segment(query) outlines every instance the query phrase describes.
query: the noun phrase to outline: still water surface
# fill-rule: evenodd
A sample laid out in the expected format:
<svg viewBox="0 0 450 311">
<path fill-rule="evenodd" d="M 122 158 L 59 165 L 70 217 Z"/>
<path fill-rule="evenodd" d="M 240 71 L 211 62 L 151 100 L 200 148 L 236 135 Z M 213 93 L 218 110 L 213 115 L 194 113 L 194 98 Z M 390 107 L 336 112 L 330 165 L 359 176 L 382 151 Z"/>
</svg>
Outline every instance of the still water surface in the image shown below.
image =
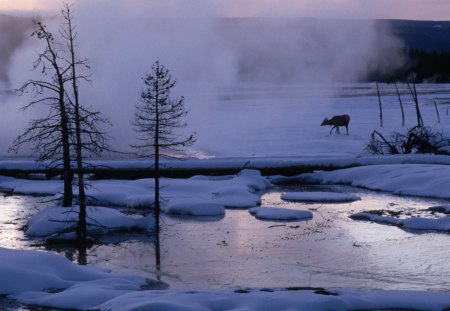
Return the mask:
<svg viewBox="0 0 450 311">
<path fill-rule="evenodd" d="M 434 232 L 408 232 L 396 227 L 351 220 L 348 216 L 357 211 L 377 209 L 406 210 L 423 216 L 421 210 L 436 205 L 449 203 L 431 199 L 402 197 L 343 186 L 308 186 L 306 190 L 322 190 L 354 193 L 362 197 L 361 201 L 342 204 L 308 204 L 283 202 L 280 198 L 281 192 L 302 190 L 307 187 L 296 185 L 273 189 L 263 196 L 263 205 L 313 210 L 313 220 L 300 222 L 278 222 L 257 220 L 245 210 L 227 210 L 225 217 L 215 218 L 171 217 L 163 215 L 162 248 L 162 271 L 155 270 L 152 237 L 145 234 L 119 234 L 101 238 L 105 243 L 86 250 L 86 255 L 79 256 L 78 252 L 69 248 L 56 247 L 51 250 L 64 255 L 73 261 L 108 268 L 116 272 L 144 275 L 151 279 L 159 278 L 171 289 L 185 290 L 248 287 L 316 286 L 325 287 L 348 287 L 370 289 L 450 290 L 450 247 L 450 234 Z M 0 197 L 1 214 L 0 241 L 2 247 L 21 249 L 44 249 L 37 240 L 25 237 L 22 229 L 28 217 L 49 204 L 45 198 L 6 195 Z"/>
</svg>

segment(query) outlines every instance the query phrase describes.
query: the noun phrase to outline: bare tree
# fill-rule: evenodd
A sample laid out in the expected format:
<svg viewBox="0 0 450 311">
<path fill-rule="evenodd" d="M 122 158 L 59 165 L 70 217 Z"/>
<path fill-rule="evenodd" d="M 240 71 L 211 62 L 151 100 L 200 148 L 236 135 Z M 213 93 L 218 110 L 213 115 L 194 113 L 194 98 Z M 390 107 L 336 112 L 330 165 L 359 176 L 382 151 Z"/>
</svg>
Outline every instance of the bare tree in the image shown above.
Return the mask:
<svg viewBox="0 0 450 311">
<path fill-rule="evenodd" d="M 59 165 L 59 161 L 62 160 L 63 169 L 64 185 L 63 206 L 72 206 L 73 195 L 72 188 L 73 175 L 71 167 L 70 146 L 70 132 L 66 93 L 66 84 L 70 79 L 67 74 L 71 67 L 64 61 L 64 46 L 56 42 L 52 33 L 47 30 L 45 25 L 39 21 L 33 21 L 36 28 L 32 35 L 44 42 L 45 46 L 44 50 L 38 53 L 38 56 L 33 65 L 34 71 L 39 70 L 42 74 L 42 79 L 34 80 L 29 80 L 22 85 L 18 90 L 19 95 L 30 92 L 32 93 L 33 99 L 30 103 L 21 109 L 26 110 L 32 107 L 43 104 L 48 107 L 48 113 L 45 117 L 33 120 L 23 134 L 17 137 L 10 150 L 16 151 L 24 144 L 33 144 L 40 160 L 52 160 L 51 164 Z"/>
<path fill-rule="evenodd" d="M 380 127 L 383 127 L 383 114 L 381 98 L 379 85 L 377 81 L 376 83 L 377 93 L 378 96 L 379 110 Z"/>
<path fill-rule="evenodd" d="M 412 73 L 409 80 L 407 83 L 409 89 L 414 102 L 416 112 L 417 122 L 417 127 L 419 127 L 419 128 L 424 126 L 419 104 L 418 96 L 416 86 L 416 77 L 414 73 Z"/>
<path fill-rule="evenodd" d="M 183 117 L 188 113 L 185 109 L 184 104 L 184 98 L 175 99 L 171 98 L 171 91 L 176 85 L 176 80 L 172 79 L 168 69 L 167 69 L 157 61 L 152 65 L 152 74 L 147 74 L 143 79 L 145 86 L 140 95 L 140 103 L 136 105 L 135 117 L 132 123 L 138 136 L 139 144 L 131 146 L 146 156 L 153 156 L 154 162 L 155 188 L 154 186 L 154 209 L 156 225 L 156 234 L 155 251 L 159 255 L 160 209 L 160 173 L 159 168 L 160 156 L 163 154 L 170 155 L 174 152 L 179 151 L 184 147 L 191 145 L 195 140 L 194 135 L 180 137 L 180 130 L 186 126 Z M 156 259 L 157 268 L 160 266 L 160 260 L 157 254 Z"/>
<path fill-rule="evenodd" d="M 398 87 L 397 82 L 394 82 L 395 88 L 396 88 L 397 98 L 398 96 L 401 111 L 402 119 L 402 126 L 406 125 L 405 124 L 405 117 L 403 105 L 400 93 Z"/>
<path fill-rule="evenodd" d="M 88 59 L 77 59 L 75 42 L 77 37 L 76 28 L 73 23 L 72 6 L 65 3 L 61 12 L 63 19 L 59 32 L 62 43 L 56 43 L 53 36 L 41 22 L 36 23 L 38 30 L 33 34 L 37 34 L 38 38 L 46 40 L 47 48 L 45 52 L 40 54 L 34 69 L 41 67 L 44 74 L 48 72 L 54 73 L 51 82 L 38 80 L 31 80 L 24 84 L 20 90 L 21 94 L 30 88 L 38 98 L 23 108 L 25 109 L 38 104 L 43 103 L 49 106 L 49 112 L 45 117 L 32 121 L 26 132 L 17 138 L 13 147 L 16 148 L 25 143 L 33 143 L 41 158 L 51 160 L 57 164 L 62 152 L 65 181 L 64 186 L 64 198 L 63 206 L 72 206 L 72 190 L 73 170 L 70 163 L 75 159 L 79 197 L 79 216 L 76 228 L 77 237 L 78 241 L 85 241 L 87 224 L 85 183 L 84 176 L 83 153 L 98 154 L 105 150 L 110 150 L 107 141 L 107 136 L 102 130 L 102 126 L 109 123 L 108 119 L 103 118 L 99 112 L 80 104 L 79 93 L 79 85 L 81 81 L 89 81 L 89 76 L 85 71 L 90 69 Z M 49 91 L 50 95 L 40 97 Z M 70 199 L 66 199 L 67 193 L 70 193 Z M 52 95 L 52 90 L 57 96 Z M 70 175 L 70 180 L 65 177 Z"/>
<path fill-rule="evenodd" d="M 103 124 L 109 124 L 109 120 L 102 117 L 99 112 L 81 105 L 79 98 L 79 81 L 89 81 L 87 74 L 79 74 L 78 68 L 84 69 L 89 68 L 88 59 L 76 59 L 75 43 L 77 36 L 76 27 L 73 23 L 72 7 L 68 4 L 65 4 L 62 13 L 64 21 L 61 27 L 61 34 L 66 43 L 67 49 L 69 53 L 69 60 L 70 68 L 69 73 L 72 93 L 67 96 L 71 104 L 70 115 L 71 118 L 70 123 L 73 129 L 71 133 L 71 140 L 75 155 L 76 162 L 79 199 L 79 215 L 76 232 L 78 241 L 86 240 L 87 235 L 86 228 L 87 224 L 86 199 L 85 184 L 83 172 L 84 167 L 83 162 L 83 152 L 92 153 L 97 155 L 106 150 L 110 150 L 106 140 L 108 136 L 100 129 Z"/>
</svg>

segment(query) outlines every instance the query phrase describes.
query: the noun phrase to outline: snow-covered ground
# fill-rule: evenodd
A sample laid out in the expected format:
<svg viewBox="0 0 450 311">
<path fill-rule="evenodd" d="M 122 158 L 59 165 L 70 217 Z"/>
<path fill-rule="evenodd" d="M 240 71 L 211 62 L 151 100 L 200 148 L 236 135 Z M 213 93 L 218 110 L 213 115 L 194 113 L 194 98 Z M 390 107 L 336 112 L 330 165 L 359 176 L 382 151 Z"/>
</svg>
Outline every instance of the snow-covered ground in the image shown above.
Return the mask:
<svg viewBox="0 0 450 311">
<path fill-rule="evenodd" d="M 445 292 L 390 291 L 370 291 L 339 289 L 329 289 L 301 287 L 227 290 L 217 291 L 177 291 L 139 290 L 147 281 L 143 277 L 114 274 L 98 268 L 74 265 L 64 257 L 44 252 L 11 250 L 0 248 L 0 255 L 2 259 L 0 289 L 0 295 L 7 295 L 25 304 L 77 310 L 95 309 L 115 311 L 148 310 L 256 310 L 338 310 L 361 309 L 403 309 L 442 310 L 450 307 L 450 295 Z"/>
<path fill-rule="evenodd" d="M 374 83 L 347 85 L 284 85 L 262 84 L 242 84 L 234 88 L 226 89 L 219 93 L 219 101 L 196 94 L 191 107 L 192 129 L 198 133 L 198 141 L 195 147 L 199 154 L 222 157 L 263 156 L 303 156 L 307 157 L 328 156 L 352 156 L 359 155 L 363 152 L 373 130 L 387 134 L 394 130 L 403 131 L 415 125 L 416 118 L 411 96 L 406 85 L 399 84 L 405 112 L 405 127 L 401 126 L 401 111 L 394 85 L 380 84 L 383 110 L 383 127 L 380 127 L 376 87 Z M 425 125 L 442 129 L 449 134 L 450 127 L 449 116 L 447 112 L 450 89 L 449 85 L 429 85 L 418 85 L 419 98 Z M 350 117 L 349 135 L 329 135 L 330 126 L 320 127 L 322 119 L 347 113 Z M 436 98 L 441 121 L 439 124 L 434 106 Z"/>
<path fill-rule="evenodd" d="M 448 156 L 406 156 L 376 157 L 364 155 L 364 147 L 374 129 L 387 134 L 394 130 L 404 131 L 414 124 L 415 117 L 411 99 L 404 85 L 400 85 L 405 106 L 407 126 L 402 128 L 398 100 L 392 85 L 382 85 L 384 117 L 383 128 L 378 123 L 378 104 L 373 83 L 347 86 L 302 86 L 244 85 L 215 94 L 196 94 L 190 98 L 198 105 L 191 108 L 189 127 L 198 133 L 198 142 L 190 154 L 201 157 L 216 157 L 206 161 L 195 160 L 168 162 L 164 165 L 176 167 L 246 167 L 294 165 L 370 165 L 329 172 L 320 172 L 287 178 L 282 177 L 264 178 L 255 170 L 244 170 L 238 175 L 222 177 L 195 177 L 185 180 L 163 179 L 163 210 L 168 214 L 224 217 L 228 208 L 248 208 L 255 217 L 275 221 L 271 232 L 254 222 L 262 223 L 244 211 L 234 210 L 238 216 L 235 227 L 221 229 L 222 241 L 208 241 L 212 229 L 203 233 L 182 217 L 168 222 L 168 226 L 183 223 L 184 233 L 177 233 L 178 240 L 165 256 L 186 256 L 186 262 L 191 261 L 187 235 L 203 239 L 204 245 L 195 253 L 213 257 L 204 262 L 205 268 L 188 266 L 191 271 L 184 271 L 187 276 L 210 278 L 213 274 L 201 275 L 212 260 L 221 262 L 230 256 L 225 269 L 233 269 L 228 277 L 216 274 L 220 279 L 222 289 L 205 291 L 141 291 L 140 286 L 146 283 L 142 277 L 118 275 L 93 267 L 78 267 L 55 255 L 42 252 L 25 252 L 1 249 L 2 268 L 1 294 L 8 294 L 26 304 L 81 309 L 99 306 L 103 310 L 213 310 L 220 308 L 235 310 L 274 310 L 420 309 L 439 310 L 450 308 L 450 288 L 443 274 L 450 272 L 447 259 L 450 255 L 444 244 L 449 241 L 446 234 L 422 236 L 386 226 L 379 227 L 349 218 L 352 214 L 374 222 L 394 224 L 413 231 L 430 229 L 448 231 L 447 206 L 422 219 L 412 216 L 393 217 L 371 213 L 370 202 L 363 196 L 361 201 L 329 207 L 318 204 L 300 206 L 275 200 L 278 205 L 265 204 L 259 195 L 270 187 L 269 181 L 276 182 L 297 180 L 327 184 L 340 183 L 399 194 L 450 199 L 450 161 Z M 126 208 L 142 208 L 152 204 L 152 180 L 145 179 L 132 181 L 91 181 L 88 191 L 92 205 Z M 447 98 L 450 89 L 448 85 L 419 86 L 419 95 L 425 124 L 450 134 Z M 0 189 L 17 194 L 50 195 L 58 196 L 63 188 L 58 180 L 32 181 L 1 176 Z M 223 288 L 244 273 L 259 273 L 256 264 L 276 278 L 258 282 L 268 288 L 235 291 Z M 44 210 L 30 219 L 28 230 L 31 235 L 50 235 L 56 223 L 48 221 L 61 216 L 58 208 Z M 345 113 L 351 116 L 349 135 L 329 135 L 329 127 L 319 127 L 323 118 Z M 280 274 L 291 283 L 293 278 L 302 284 L 333 284 L 325 289 L 272 287 Z M 0 162 L 0 168 L 35 168 L 38 164 L 28 159 L 9 159 Z M 149 167 L 149 162 L 121 160 L 106 162 L 102 160 L 95 163 L 112 167 Z M 151 224 L 147 219 L 132 219 L 114 210 L 120 222 L 111 224 L 114 228 L 126 224 L 145 223 L 145 228 Z M 394 283 L 403 276 L 413 288 L 436 289 L 440 291 L 399 291 L 405 283 Z M 420 265 L 415 261 L 396 271 L 396 267 L 419 253 L 424 262 Z M 98 223 L 106 214 L 102 206 L 90 210 Z M 365 290 L 350 289 L 353 284 L 360 286 L 369 280 L 377 284 Z M 167 264 L 175 270 L 185 263 L 179 258 Z M 441 120 L 439 124 L 433 103 L 437 97 Z M 335 268 L 333 283 L 326 283 L 330 278 L 330 260 Z M 260 258 L 277 256 L 275 265 Z M 294 219 L 300 222 L 286 226 L 279 222 Z M 247 222 L 260 231 L 248 234 Z M 387 284 L 395 284 L 386 291 L 374 290 Z M 360 258 L 361 271 L 350 266 Z M 128 143 L 130 139 L 125 131 L 119 140 Z M 252 264 L 234 260 L 232 256 L 244 258 Z M 349 281 L 345 290 L 335 283 Z M 217 253 L 208 253 L 214 247 L 224 249 Z M 315 198 L 323 203 L 325 197 L 316 193 Z M 15 134 L 11 129 L 0 128 L 4 133 Z M 8 275 L 19 281 L 10 284 Z M 287 196 L 297 200 L 299 195 L 295 193 Z M 388 252 L 392 258 L 384 257 L 380 252 Z M 6 115 L 15 115 L 10 108 Z M 344 254 L 355 260 L 343 259 Z M 256 240 L 255 234 L 264 237 Z M 12 125 L 5 121 L 3 127 Z"/>
</svg>

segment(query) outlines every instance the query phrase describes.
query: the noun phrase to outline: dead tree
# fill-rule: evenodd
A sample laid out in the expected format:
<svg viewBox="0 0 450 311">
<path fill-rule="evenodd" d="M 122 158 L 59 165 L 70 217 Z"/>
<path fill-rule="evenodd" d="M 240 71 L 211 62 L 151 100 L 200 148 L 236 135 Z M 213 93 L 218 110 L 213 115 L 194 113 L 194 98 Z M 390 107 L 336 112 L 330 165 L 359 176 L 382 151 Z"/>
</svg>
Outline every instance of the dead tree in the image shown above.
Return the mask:
<svg viewBox="0 0 450 311">
<path fill-rule="evenodd" d="M 63 206 L 67 207 L 72 205 L 73 196 L 72 187 L 73 175 L 71 167 L 69 120 L 66 93 L 66 84 L 69 80 L 67 74 L 71 67 L 63 59 L 64 46 L 56 42 L 52 33 L 47 30 L 45 25 L 39 21 L 34 21 L 36 30 L 31 34 L 45 43 L 45 47 L 44 51 L 38 53 L 38 56 L 32 67 L 35 71 L 39 70 L 42 74 L 42 80 L 31 79 L 24 83 L 17 91 L 19 95 L 31 92 L 34 99 L 21 110 L 26 110 L 32 107 L 40 105 L 44 105 L 48 107 L 48 114 L 43 118 L 33 120 L 23 133 L 16 138 L 10 150 L 17 151 L 23 144 L 32 144 L 40 160 L 51 160 L 51 165 L 58 164 L 62 160 L 64 184 Z"/>
<path fill-rule="evenodd" d="M 416 109 L 417 125 L 419 128 L 424 126 L 423 121 L 420 109 L 419 104 L 416 86 L 415 79 L 415 73 L 411 74 L 409 81 L 407 81 L 407 84 L 414 102 L 415 108 Z"/>
<path fill-rule="evenodd" d="M 405 118 L 403 105 L 400 93 L 398 89 L 397 82 L 393 83 L 395 84 L 396 91 L 399 101 L 401 111 L 402 119 L 402 126 L 406 125 L 405 124 Z"/>
<path fill-rule="evenodd" d="M 194 135 L 182 137 L 179 131 L 187 126 L 183 119 L 187 113 L 184 106 L 184 98 L 174 99 L 171 96 L 171 91 L 176 85 L 176 80 L 172 79 L 168 69 L 167 69 L 157 61 L 152 65 L 152 74 L 147 74 L 143 79 L 145 86 L 140 95 L 140 103 L 136 105 L 136 109 L 134 119 L 132 123 L 137 134 L 139 143 L 131 146 L 144 156 L 153 156 L 154 162 L 154 174 L 155 178 L 154 197 L 154 211 L 156 226 L 156 237 L 155 242 L 156 262 L 158 268 L 160 265 L 160 247 L 159 243 L 160 221 L 160 175 L 159 168 L 160 156 L 164 154 L 170 155 L 191 144 L 195 141 Z"/>
<path fill-rule="evenodd" d="M 376 85 L 378 97 L 379 107 L 379 115 L 380 123 L 380 127 L 383 127 L 383 114 L 381 98 L 379 86 L 378 82 L 377 81 Z"/>
<path fill-rule="evenodd" d="M 106 140 L 107 136 L 101 129 L 102 125 L 109 124 L 109 120 L 102 117 L 100 113 L 84 106 L 80 104 L 79 95 L 79 81 L 88 81 L 88 76 L 85 74 L 80 74 L 78 68 L 82 71 L 89 68 L 88 59 L 78 59 L 76 55 L 75 45 L 75 41 L 77 37 L 76 28 L 73 24 L 73 18 L 71 6 L 65 3 L 62 13 L 64 21 L 61 27 L 61 34 L 66 43 L 69 56 L 70 69 L 68 73 L 70 78 L 71 88 L 72 93 L 67 96 L 70 102 L 70 123 L 73 129 L 71 133 L 71 144 L 76 162 L 77 180 L 79 195 L 79 216 L 76 231 L 78 240 L 82 241 L 86 240 L 87 234 L 87 222 L 85 182 L 83 172 L 84 167 L 83 162 L 83 153 L 85 152 L 98 155 L 105 150 L 110 150 Z"/>
<path fill-rule="evenodd" d="M 434 105 L 437 117 L 438 123 L 440 123 L 440 116 L 439 111 L 437 106 L 437 102 L 435 98 L 434 100 Z"/>
<path fill-rule="evenodd" d="M 57 161 L 62 151 L 65 170 L 67 161 L 71 179 L 74 173 L 71 165 L 72 159 L 76 162 L 77 183 L 79 194 L 79 216 L 76 227 L 77 240 L 83 242 L 87 236 L 86 231 L 87 224 L 85 183 L 83 173 L 83 159 L 84 153 L 97 154 L 110 149 L 107 143 L 107 136 L 102 130 L 102 125 L 109 125 L 109 120 L 102 117 L 100 113 L 80 103 L 79 94 L 79 84 L 83 81 L 89 81 L 89 75 L 85 73 L 89 68 L 88 59 L 77 59 L 75 42 L 77 37 L 76 28 L 73 24 L 72 7 L 65 3 L 62 12 L 63 21 L 59 30 L 60 38 L 62 43 L 56 43 L 51 33 L 45 30 L 45 25 L 37 23 L 41 32 L 39 36 L 47 39 L 50 56 L 46 54 L 40 55 L 39 62 L 43 60 L 52 61 L 55 76 L 54 80 L 58 82 L 58 89 L 47 82 L 30 80 L 20 89 L 23 93 L 31 86 L 37 95 L 41 95 L 48 88 L 58 92 L 58 97 L 46 97 L 40 98 L 26 106 L 25 109 L 42 102 L 49 106 L 49 112 L 46 117 L 33 121 L 30 126 L 16 141 L 15 146 L 25 143 L 34 143 L 35 149 L 40 151 L 41 158 Z M 72 178 L 65 189 L 70 189 L 70 194 L 72 195 Z M 72 206 L 72 196 L 69 203 L 64 200 L 64 206 Z M 58 49 L 52 49 L 56 45 Z M 51 54 L 54 50 L 58 52 Z"/>
</svg>

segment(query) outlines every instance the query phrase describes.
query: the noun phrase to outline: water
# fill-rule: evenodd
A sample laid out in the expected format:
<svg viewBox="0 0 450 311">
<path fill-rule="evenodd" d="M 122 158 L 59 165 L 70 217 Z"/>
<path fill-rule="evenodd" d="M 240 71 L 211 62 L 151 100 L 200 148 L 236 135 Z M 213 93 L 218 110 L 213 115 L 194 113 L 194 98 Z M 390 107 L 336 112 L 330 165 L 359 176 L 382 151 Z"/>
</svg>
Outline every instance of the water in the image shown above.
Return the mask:
<svg viewBox="0 0 450 311">
<path fill-rule="evenodd" d="M 430 206 L 448 203 L 438 200 L 402 197 L 343 186 L 314 186 L 312 190 L 327 190 L 353 193 L 363 197 L 361 201 L 342 204 L 308 204 L 283 202 L 280 198 L 281 192 L 303 190 L 305 186 L 296 185 L 277 189 L 263 195 L 264 205 L 313 210 L 314 220 L 301 222 L 278 222 L 257 220 L 245 210 L 227 210 L 226 215 L 220 218 L 203 218 L 163 216 L 161 271 L 155 270 L 152 237 L 144 234 L 128 234 L 113 235 L 103 238 L 105 243 L 86 250 L 86 254 L 80 254 L 75 250 L 63 247 L 47 249 L 64 255 L 73 261 L 108 268 L 115 272 L 144 275 L 151 279 L 160 278 L 170 289 L 189 290 L 252 287 L 308 286 L 317 287 L 341 287 L 379 289 L 450 290 L 450 262 L 450 250 L 444 245 L 449 245 L 450 234 L 431 232 L 408 232 L 396 227 L 351 220 L 348 216 L 353 212 L 375 209 L 407 209 L 418 213 Z M 2 219 L 0 240 L 3 247 L 25 249 L 45 249 L 36 240 L 25 238 L 21 229 L 29 215 L 46 205 L 41 198 L 9 196 L 2 196 L 0 200 Z"/>
</svg>

